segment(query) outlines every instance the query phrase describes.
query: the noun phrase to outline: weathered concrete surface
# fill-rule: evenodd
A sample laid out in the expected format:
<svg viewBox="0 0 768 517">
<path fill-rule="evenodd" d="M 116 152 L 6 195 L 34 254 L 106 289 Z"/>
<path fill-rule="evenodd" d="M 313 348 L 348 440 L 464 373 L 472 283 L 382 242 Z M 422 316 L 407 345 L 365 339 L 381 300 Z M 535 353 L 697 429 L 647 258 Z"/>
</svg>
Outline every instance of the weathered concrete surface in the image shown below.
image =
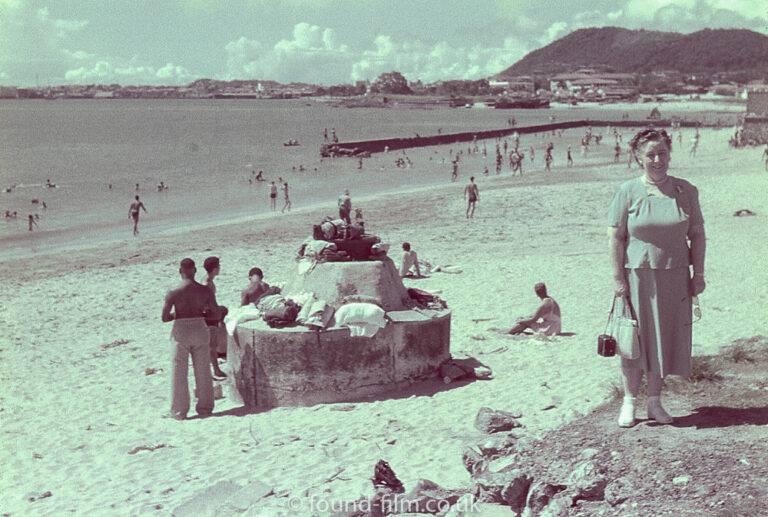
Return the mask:
<svg viewBox="0 0 768 517">
<path fill-rule="evenodd" d="M 350 400 L 403 387 L 411 382 L 428 378 L 436 374 L 441 363 L 450 357 L 450 311 L 446 311 L 440 317 L 424 321 L 390 322 L 372 338 L 351 337 L 347 328 L 317 331 L 297 327 L 282 329 L 265 329 L 260 322 L 246 322 L 240 325 L 229 342 L 227 355 L 232 374 L 228 380 L 229 397 L 250 407 L 267 408 L 281 406 L 304 406 Z"/>
<path fill-rule="evenodd" d="M 298 274 L 285 292 L 298 293 L 304 291 L 315 293 L 317 297 L 336 307 L 340 306 L 344 297 L 351 295 L 362 295 L 376 298 L 385 312 L 409 308 L 412 304 L 393 261 L 386 256 L 381 259 L 372 261 L 334 262 L 319 263 L 307 274 Z"/>
</svg>

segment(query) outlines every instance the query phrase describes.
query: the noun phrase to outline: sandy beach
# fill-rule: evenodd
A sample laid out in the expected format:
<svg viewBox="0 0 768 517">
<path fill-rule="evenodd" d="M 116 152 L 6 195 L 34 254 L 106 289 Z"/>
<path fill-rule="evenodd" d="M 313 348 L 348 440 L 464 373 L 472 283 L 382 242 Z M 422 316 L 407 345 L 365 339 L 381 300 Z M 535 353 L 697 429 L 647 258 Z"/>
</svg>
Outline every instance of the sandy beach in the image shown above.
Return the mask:
<svg viewBox="0 0 768 517">
<path fill-rule="evenodd" d="M 509 174 L 477 178 L 481 196 L 474 220 L 465 219 L 462 191 L 471 171 L 469 165 L 457 183 L 358 199 L 351 184 L 354 206 L 363 206 L 368 231 L 391 244 L 394 258 L 402 241 L 410 241 L 422 260 L 460 266 L 462 274 L 433 273 L 428 278 L 404 282 L 440 295 L 452 310 L 451 350 L 454 357 L 474 357 L 492 369 L 493 380 L 455 383 L 427 382 L 402 392 L 336 404 L 248 413 L 226 399 L 218 400 L 213 418 L 177 422 L 167 418 L 170 390 L 170 326 L 159 321 L 164 293 L 178 282 L 177 262 L 187 255 L 201 264 L 206 255 L 220 256 L 222 271 L 217 281 L 219 303 L 236 307 L 250 267 L 261 266 L 269 283 L 285 284 L 295 272 L 294 254 L 314 223 L 335 212 L 335 206 L 303 208 L 288 214 L 268 214 L 214 226 L 167 230 L 98 247 L 70 247 L 1 261 L 3 337 L 1 344 L 0 428 L 5 439 L 1 454 L 0 513 L 14 515 L 166 515 L 197 493 L 225 480 L 242 485 L 257 480 L 273 488 L 276 493 L 244 515 L 312 515 L 311 495 L 335 502 L 371 494 L 372 469 L 379 458 L 387 460 L 408 489 L 422 477 L 452 489 L 470 481 L 461 461 L 462 444 L 478 435 L 472 424 L 479 407 L 521 411 L 526 433 L 535 435 L 584 414 L 606 400 L 619 379 L 618 361 L 595 355 L 596 336 L 602 332 L 612 296 L 607 247 L 605 213 L 614 190 L 625 180 L 639 175 L 639 168 L 610 163 L 606 140 L 601 153 L 579 164 L 575 132 L 573 144 L 577 167 L 564 169 L 564 144 L 559 142 L 553 172 L 542 172 L 543 152 L 521 178 Z M 707 290 L 700 296 L 703 316 L 693 327 L 694 354 L 714 353 L 735 339 L 768 333 L 762 308 L 768 304 L 765 257 L 768 253 L 768 175 L 760 159 L 761 149 L 728 149 L 729 131 L 703 130 L 697 157 L 689 158 L 687 149 L 673 149 L 670 174 L 690 180 L 699 190 L 707 234 Z M 488 328 L 511 326 L 515 318 L 535 310 L 534 282 L 544 281 L 562 309 L 564 335 L 547 340 L 502 335 Z M 431 149 L 409 152 L 417 167 L 444 167 L 426 160 Z M 739 209 L 750 209 L 756 217 L 733 217 Z"/>
</svg>

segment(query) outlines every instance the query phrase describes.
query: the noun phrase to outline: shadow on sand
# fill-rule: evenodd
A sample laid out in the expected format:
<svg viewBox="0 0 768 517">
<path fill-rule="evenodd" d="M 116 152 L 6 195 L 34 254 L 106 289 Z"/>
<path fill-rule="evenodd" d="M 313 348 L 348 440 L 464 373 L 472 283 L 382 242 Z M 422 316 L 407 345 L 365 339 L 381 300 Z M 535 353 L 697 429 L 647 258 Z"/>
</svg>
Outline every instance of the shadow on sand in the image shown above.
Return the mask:
<svg viewBox="0 0 768 517">
<path fill-rule="evenodd" d="M 431 397 L 438 393 L 454 389 L 458 389 L 480 380 L 475 378 L 461 377 L 446 385 L 443 381 L 433 379 L 417 382 L 402 389 L 386 391 L 381 393 L 364 397 L 351 398 L 332 403 L 309 406 L 315 410 L 328 407 L 332 410 L 339 410 L 343 411 L 352 409 L 344 406 L 357 403 L 370 403 L 379 401 L 405 399 L 412 397 Z M 219 417 L 232 416 L 239 417 L 267 412 L 273 408 L 240 406 L 235 408 L 214 412 L 210 417 Z M 474 358 L 465 358 L 461 359 L 454 359 L 453 362 L 458 364 L 463 369 L 471 370 L 475 368 L 487 367 L 485 364 Z M 196 416 L 189 420 L 201 418 Z"/>
<path fill-rule="evenodd" d="M 720 406 L 705 406 L 694 409 L 693 413 L 684 417 L 675 418 L 671 425 L 675 427 L 694 427 L 698 429 L 719 428 L 735 426 L 752 425 L 763 426 L 768 425 L 768 407 L 735 408 Z"/>
</svg>

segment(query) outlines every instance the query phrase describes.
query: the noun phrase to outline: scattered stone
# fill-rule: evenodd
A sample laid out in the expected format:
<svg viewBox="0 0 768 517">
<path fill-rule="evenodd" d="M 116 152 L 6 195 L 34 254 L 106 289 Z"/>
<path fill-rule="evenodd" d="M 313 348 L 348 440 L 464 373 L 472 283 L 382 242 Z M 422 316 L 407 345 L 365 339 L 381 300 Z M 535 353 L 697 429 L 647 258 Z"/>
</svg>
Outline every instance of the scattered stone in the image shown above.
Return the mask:
<svg viewBox="0 0 768 517">
<path fill-rule="evenodd" d="M 516 455 L 510 455 L 508 456 L 504 456 L 491 461 L 487 465 L 486 471 L 492 473 L 496 473 L 503 472 L 505 469 L 508 470 L 516 466 L 519 461 Z"/>
<path fill-rule="evenodd" d="M 567 482 L 568 486 L 575 490 L 574 500 L 582 499 L 587 500 L 600 500 L 604 499 L 604 491 L 608 481 L 603 469 L 597 465 L 594 461 L 586 461 L 578 466 L 571 474 Z"/>
<path fill-rule="evenodd" d="M 682 475 L 684 476 L 679 476 L 674 478 L 671 482 L 675 485 L 687 484 L 690 480 L 690 476 L 686 475 Z"/>
<path fill-rule="evenodd" d="M 587 448 L 583 450 L 582 451 L 579 456 L 583 459 L 586 460 L 592 459 L 600 453 L 600 450 L 595 448 Z"/>
<path fill-rule="evenodd" d="M 505 431 L 508 431 L 523 426 L 517 419 L 521 418 L 522 413 L 518 412 L 512 412 L 496 410 L 486 407 L 482 407 L 477 414 L 474 425 L 480 431 L 488 434 Z"/>
<path fill-rule="evenodd" d="M 518 438 L 515 434 L 511 433 L 506 434 L 502 433 L 495 433 L 495 434 L 488 436 L 485 440 L 478 444 L 478 447 L 482 455 L 488 457 L 492 458 L 509 451 L 513 449 Z"/>
<path fill-rule="evenodd" d="M 405 489 L 401 481 L 397 477 L 395 473 L 388 463 L 383 460 L 379 460 L 374 468 L 374 477 L 372 481 L 375 489 L 384 489 L 389 490 L 395 493 L 404 493 Z"/>
<path fill-rule="evenodd" d="M 473 446 L 466 446 L 462 454 L 462 461 L 467 471 L 473 475 L 482 471 L 485 467 L 485 461 L 480 451 L 479 451 Z"/>
<path fill-rule="evenodd" d="M 565 485 L 554 484 L 543 482 L 536 482 L 531 487 L 526 502 L 526 509 L 536 515 L 548 505 L 556 495 L 567 488 Z"/>
<path fill-rule="evenodd" d="M 201 517 L 211 515 L 215 515 L 217 509 L 222 506 L 235 494 L 242 488 L 239 485 L 229 482 L 222 481 L 206 489 L 202 490 L 189 500 L 173 510 L 172 517 Z"/>
<path fill-rule="evenodd" d="M 464 493 L 456 502 L 443 517 L 460 517 L 480 515 L 478 505 L 483 504 L 477 502 L 474 495 L 470 493 Z M 508 509 L 504 508 L 508 511 Z"/>
<path fill-rule="evenodd" d="M 445 489 L 430 480 L 420 479 L 414 488 L 406 494 L 391 499 L 385 500 L 383 508 L 386 513 L 396 513 L 399 511 L 405 511 L 424 514 L 427 513 L 443 513 L 456 503 L 463 493 L 457 493 Z"/>
<path fill-rule="evenodd" d="M 510 469 L 495 473 L 485 473 L 475 478 L 475 494 L 479 502 L 497 503 L 509 506 L 515 512 L 521 512 L 525 506 L 527 495 L 533 479 L 524 469 Z"/>
<path fill-rule="evenodd" d="M 606 502 L 612 506 L 616 506 L 625 502 L 633 492 L 633 485 L 623 477 L 612 480 L 606 487 L 604 493 L 604 498 Z"/>
<path fill-rule="evenodd" d="M 569 514 L 569 509 L 573 504 L 573 499 L 566 492 L 562 492 L 554 497 L 550 503 L 538 514 L 538 517 L 561 517 Z"/>
</svg>

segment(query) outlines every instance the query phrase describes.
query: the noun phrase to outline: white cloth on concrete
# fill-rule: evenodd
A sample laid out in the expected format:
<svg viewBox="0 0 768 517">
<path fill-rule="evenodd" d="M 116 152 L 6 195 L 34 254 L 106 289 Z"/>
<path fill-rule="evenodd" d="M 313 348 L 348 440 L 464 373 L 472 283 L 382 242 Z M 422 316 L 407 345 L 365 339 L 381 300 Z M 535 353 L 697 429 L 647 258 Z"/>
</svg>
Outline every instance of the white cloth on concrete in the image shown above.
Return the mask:
<svg viewBox="0 0 768 517">
<path fill-rule="evenodd" d="M 340 327 L 345 326 L 349 328 L 351 336 L 373 337 L 377 333 L 379 329 L 386 327 L 385 311 L 376 305 L 368 303 L 350 303 L 340 307 L 335 314 L 335 325 Z"/>
</svg>

